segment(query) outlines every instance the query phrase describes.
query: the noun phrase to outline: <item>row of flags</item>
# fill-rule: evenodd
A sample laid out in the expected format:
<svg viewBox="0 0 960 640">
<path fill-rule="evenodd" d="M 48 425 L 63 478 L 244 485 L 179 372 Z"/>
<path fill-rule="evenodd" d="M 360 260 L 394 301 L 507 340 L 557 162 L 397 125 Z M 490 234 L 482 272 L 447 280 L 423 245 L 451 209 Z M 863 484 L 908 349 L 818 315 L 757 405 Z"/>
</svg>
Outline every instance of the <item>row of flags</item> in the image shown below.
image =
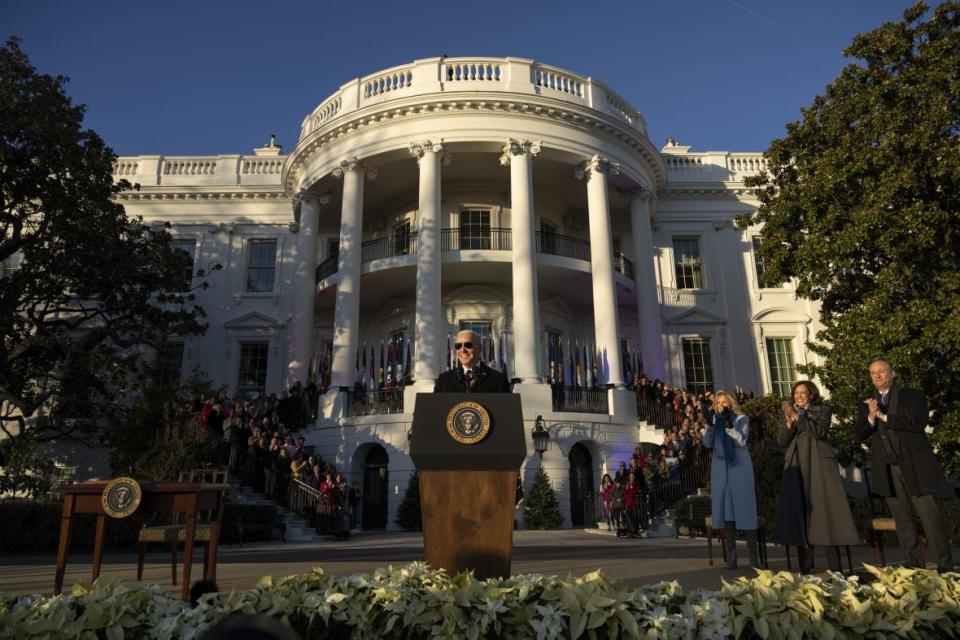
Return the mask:
<svg viewBox="0 0 960 640">
<path fill-rule="evenodd" d="M 562 386 L 591 388 L 608 379 L 608 368 L 604 352 L 591 343 L 567 340 L 565 346 L 562 340 L 548 340 L 546 346 L 545 370 L 550 382 Z M 380 340 L 379 357 L 375 346 L 368 347 L 365 342 L 356 352 L 355 366 L 356 370 L 355 387 L 359 390 L 371 391 L 402 386 L 405 379 L 409 379 L 412 371 L 411 340 L 401 336 Z M 488 336 L 481 339 L 480 358 L 489 365 L 506 373 L 507 346 L 505 338 L 496 339 Z M 329 348 L 311 359 L 309 370 L 310 378 L 322 388 L 330 387 L 332 352 Z M 625 344 L 621 354 L 624 378 L 629 381 L 644 371 L 642 353 Z M 457 365 L 454 337 L 448 334 L 446 359 L 448 371 Z"/>
</svg>

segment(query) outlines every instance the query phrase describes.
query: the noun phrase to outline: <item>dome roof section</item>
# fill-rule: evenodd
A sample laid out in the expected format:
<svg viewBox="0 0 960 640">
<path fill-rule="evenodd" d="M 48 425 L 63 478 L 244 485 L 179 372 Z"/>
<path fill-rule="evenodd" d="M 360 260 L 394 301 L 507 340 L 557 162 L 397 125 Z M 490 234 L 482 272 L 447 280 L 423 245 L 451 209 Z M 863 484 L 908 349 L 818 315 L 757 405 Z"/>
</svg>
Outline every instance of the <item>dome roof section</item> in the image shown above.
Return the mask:
<svg viewBox="0 0 960 640">
<path fill-rule="evenodd" d="M 585 131 L 591 130 L 619 144 L 644 158 L 646 164 L 660 165 L 653 169 L 655 183 L 665 182 L 666 172 L 657 150 L 649 141 L 645 118 L 625 100 L 603 83 L 560 68 L 521 58 L 467 57 L 438 57 L 419 60 L 351 80 L 326 99 L 303 120 L 299 140 L 285 169 L 285 183 L 304 165 L 317 150 L 336 140 L 371 125 L 454 112 L 469 112 L 475 116 L 540 116 Z"/>
</svg>

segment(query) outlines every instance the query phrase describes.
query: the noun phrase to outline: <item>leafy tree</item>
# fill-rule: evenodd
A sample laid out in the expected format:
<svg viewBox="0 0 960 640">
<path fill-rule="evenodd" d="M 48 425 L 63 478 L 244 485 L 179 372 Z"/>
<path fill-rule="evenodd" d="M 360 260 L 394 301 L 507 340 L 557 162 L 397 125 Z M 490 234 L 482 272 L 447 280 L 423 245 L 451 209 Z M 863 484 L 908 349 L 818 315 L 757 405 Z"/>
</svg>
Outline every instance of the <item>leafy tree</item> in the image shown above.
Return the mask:
<svg viewBox="0 0 960 640">
<path fill-rule="evenodd" d="M 960 2 L 941 3 L 932 13 L 921 2 L 906 10 L 902 19 L 856 37 L 844 53 L 853 60 L 802 113 L 801 121 L 788 124 L 786 137 L 773 141 L 766 153 L 770 174 L 750 179 L 761 204 L 755 215 L 738 219 L 739 225 L 762 224 L 762 253 L 767 276 L 774 281 L 795 278 L 799 295 L 820 301 L 823 327 L 809 347 L 822 357 L 822 363 L 801 367 L 802 372 L 818 376 L 830 391 L 836 413 L 844 426 L 839 433 L 847 455 L 857 452 L 849 427 L 870 387 L 866 369 L 872 357 L 888 358 L 903 382 L 923 389 L 930 399 L 931 421 L 943 460 L 952 471 L 960 471 L 960 27 Z"/>
<path fill-rule="evenodd" d="M 114 154 L 97 134 L 81 127 L 85 107 L 73 104 L 63 89 L 68 79 L 40 74 L 32 67 L 15 38 L 0 47 L 0 262 L 0 373 L 0 448 L 18 448 L 17 460 L 28 470 L 32 462 L 17 442 L 32 430 L 31 440 L 38 443 L 66 436 L 89 439 L 99 425 L 123 406 L 116 401 L 142 388 L 148 379 L 151 349 L 168 336 L 202 334 L 204 313 L 184 283 L 185 256 L 171 247 L 169 232 L 128 217 L 114 196 L 133 185 L 113 181 Z M 0 492 L 18 475 L 7 468 L 0 478 Z"/>
<path fill-rule="evenodd" d="M 419 477 L 415 471 L 410 477 L 408 483 L 404 496 L 398 508 L 395 520 L 396 524 L 405 530 L 410 531 L 418 531 L 423 529 L 422 520 Z"/>
<path fill-rule="evenodd" d="M 558 527 L 562 524 L 563 520 L 558 501 L 550 483 L 549 476 L 541 466 L 535 477 L 533 487 L 526 495 L 523 513 L 524 522 L 527 529 L 550 529 Z"/>
</svg>

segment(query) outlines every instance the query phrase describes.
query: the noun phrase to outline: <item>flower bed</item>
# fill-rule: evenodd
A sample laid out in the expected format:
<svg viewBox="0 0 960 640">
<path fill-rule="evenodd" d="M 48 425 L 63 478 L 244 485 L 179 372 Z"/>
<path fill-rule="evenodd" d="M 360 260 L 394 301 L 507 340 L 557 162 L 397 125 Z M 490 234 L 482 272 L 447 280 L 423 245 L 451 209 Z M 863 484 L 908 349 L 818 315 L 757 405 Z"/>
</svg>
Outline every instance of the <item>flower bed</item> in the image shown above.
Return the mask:
<svg viewBox="0 0 960 640">
<path fill-rule="evenodd" d="M 960 634 L 960 573 L 940 575 L 930 571 L 867 568 L 875 578 L 867 584 L 837 575 L 827 579 L 761 570 L 756 577 L 725 582 L 719 591 L 697 590 L 686 594 L 675 581 L 632 589 L 597 572 L 575 579 L 522 574 L 506 580 L 479 581 L 466 574 L 452 576 L 416 563 L 404 567 L 380 569 L 371 574 L 332 577 L 315 568 L 311 573 L 280 578 L 265 578 L 252 590 L 205 596 L 195 609 L 174 597 L 162 586 L 103 580 L 92 585 L 77 584 L 70 594 L 57 597 L 19 597 L 0 602 L 0 638 L 126 638 L 197 639 L 211 625 L 235 612 L 275 616 L 296 629 L 303 638 L 604 638 L 644 636 L 650 638 L 768 638 L 955 637 Z"/>
</svg>

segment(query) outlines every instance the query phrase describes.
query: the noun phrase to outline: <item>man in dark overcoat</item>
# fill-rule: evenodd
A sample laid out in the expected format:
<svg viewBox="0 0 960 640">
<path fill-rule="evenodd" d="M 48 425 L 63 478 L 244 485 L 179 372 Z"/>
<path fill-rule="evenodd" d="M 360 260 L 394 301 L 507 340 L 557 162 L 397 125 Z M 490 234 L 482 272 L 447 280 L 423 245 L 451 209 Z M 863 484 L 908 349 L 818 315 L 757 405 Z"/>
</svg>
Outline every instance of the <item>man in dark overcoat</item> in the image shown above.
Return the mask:
<svg viewBox="0 0 960 640">
<path fill-rule="evenodd" d="M 895 521 L 898 538 L 908 566 L 920 567 L 915 519 L 919 518 L 939 571 L 953 571 L 953 564 L 947 531 L 936 501 L 936 492 L 947 485 L 925 430 L 929 415 L 927 399 L 921 391 L 900 386 L 895 380 L 895 373 L 888 361 L 877 359 L 870 363 L 869 373 L 876 391 L 863 402 L 855 427 L 856 436 L 861 442 L 870 439 L 871 459 L 871 487 L 873 492 L 885 498 Z"/>
<path fill-rule="evenodd" d="M 455 339 L 455 345 L 458 364 L 454 369 L 443 373 L 438 377 L 435 387 L 435 392 L 479 393 L 500 392 L 510 393 L 509 382 L 504 374 L 491 368 L 481 361 L 478 356 L 481 347 L 480 338 L 476 333 L 470 330 L 459 331 Z"/>
</svg>

